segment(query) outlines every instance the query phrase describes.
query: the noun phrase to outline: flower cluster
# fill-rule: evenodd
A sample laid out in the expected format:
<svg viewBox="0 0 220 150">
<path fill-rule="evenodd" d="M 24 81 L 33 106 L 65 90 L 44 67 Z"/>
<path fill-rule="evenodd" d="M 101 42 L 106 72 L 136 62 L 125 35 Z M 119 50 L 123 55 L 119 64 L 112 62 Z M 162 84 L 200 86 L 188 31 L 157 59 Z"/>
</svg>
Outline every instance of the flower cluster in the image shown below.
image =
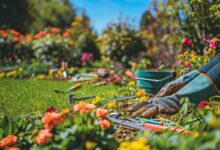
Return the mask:
<svg viewBox="0 0 220 150">
<path fill-rule="evenodd" d="M 210 48 L 204 51 L 203 50 L 203 55 L 198 55 L 194 50 L 188 49 L 183 49 L 181 53 L 178 56 L 178 69 L 181 70 L 185 68 L 194 69 L 196 69 L 202 65 L 203 65 L 215 57 L 217 53 L 216 50 L 219 46 L 220 48 L 220 39 L 216 38 L 212 38 L 214 39 L 210 40 L 209 47 Z M 183 43 L 186 45 L 190 46 L 192 44 L 190 40 L 188 38 L 184 38 Z"/>
<path fill-rule="evenodd" d="M 146 90 L 141 89 L 139 90 L 137 90 L 136 93 L 135 93 L 138 98 L 138 100 L 143 101 L 148 99 L 148 96 L 146 92 L 144 91 Z"/>
<path fill-rule="evenodd" d="M 130 141 L 125 141 L 121 143 L 120 144 L 118 148 L 118 150 L 150 150 L 150 147 L 148 143 L 148 139 L 142 137 L 140 138 L 136 139 L 138 140 Z"/>
<path fill-rule="evenodd" d="M 81 61 L 83 65 L 85 65 L 91 63 L 94 59 L 94 54 L 92 53 L 83 53 L 81 57 Z"/>
<path fill-rule="evenodd" d="M 5 148 L 10 149 L 10 147 L 17 143 L 17 136 L 13 135 L 8 135 L 8 136 L 0 140 L 0 149 L 1 149 Z M 19 149 L 18 147 L 17 149 Z"/>
</svg>

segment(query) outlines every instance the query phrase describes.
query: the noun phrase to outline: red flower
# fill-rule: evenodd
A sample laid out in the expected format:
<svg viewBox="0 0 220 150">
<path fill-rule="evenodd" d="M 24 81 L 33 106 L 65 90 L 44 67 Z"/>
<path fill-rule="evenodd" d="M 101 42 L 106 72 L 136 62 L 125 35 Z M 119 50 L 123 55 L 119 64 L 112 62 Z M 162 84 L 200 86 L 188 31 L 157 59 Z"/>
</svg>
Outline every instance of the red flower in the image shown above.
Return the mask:
<svg viewBox="0 0 220 150">
<path fill-rule="evenodd" d="M 111 127 L 110 121 L 106 119 L 102 120 L 99 121 L 99 126 L 102 128 L 107 129 Z"/>
<path fill-rule="evenodd" d="M 51 133 L 50 132 L 48 129 L 43 129 L 45 130 L 40 130 L 38 133 L 36 141 L 38 145 L 39 144 L 40 145 L 46 143 L 48 140 L 49 139 L 53 137 L 53 134 Z"/>
<path fill-rule="evenodd" d="M 200 102 L 198 106 L 199 109 L 205 108 L 204 107 L 209 105 L 208 101 L 204 100 Z"/>
<path fill-rule="evenodd" d="M 49 106 L 46 110 L 46 112 L 53 113 L 51 112 L 56 112 L 56 110 L 52 105 L 50 108 Z"/>
<path fill-rule="evenodd" d="M 185 37 L 183 40 L 183 44 L 188 45 L 186 46 L 191 46 L 192 44 L 192 43 L 189 38 Z"/>
<path fill-rule="evenodd" d="M 11 30 L 11 34 L 16 35 L 14 36 L 18 36 L 20 33 L 15 30 Z"/>
<path fill-rule="evenodd" d="M 209 45 L 210 49 L 211 47 L 212 49 L 217 47 L 220 46 L 220 39 L 213 38 L 210 42 Z"/>
<path fill-rule="evenodd" d="M 11 146 L 17 143 L 17 137 L 13 135 L 8 135 L 7 137 L 3 138 L 0 142 L 0 148 L 4 148 L 10 146 Z"/>
<path fill-rule="evenodd" d="M 97 118 L 105 118 L 108 113 L 108 111 L 106 109 L 102 108 L 98 108 L 96 114 Z"/>
<path fill-rule="evenodd" d="M 187 61 L 186 63 L 185 61 L 185 66 L 186 68 L 190 68 L 191 67 L 191 63 Z"/>
</svg>

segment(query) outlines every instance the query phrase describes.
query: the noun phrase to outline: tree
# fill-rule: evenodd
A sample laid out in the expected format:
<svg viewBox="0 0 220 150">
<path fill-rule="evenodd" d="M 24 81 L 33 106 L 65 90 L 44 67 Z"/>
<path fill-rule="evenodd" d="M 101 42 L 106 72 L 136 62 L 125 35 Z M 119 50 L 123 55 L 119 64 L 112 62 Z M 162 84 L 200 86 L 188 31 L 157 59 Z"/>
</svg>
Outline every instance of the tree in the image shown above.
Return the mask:
<svg viewBox="0 0 220 150">
<path fill-rule="evenodd" d="M 34 32 L 41 30 L 46 27 L 49 26 L 54 26 L 58 27 L 63 28 L 70 25 L 75 16 L 75 11 L 69 0 L 1 0 L 0 3 L 0 27 L 7 28 L 12 28 L 24 33 L 27 32 L 33 31 Z"/>
</svg>

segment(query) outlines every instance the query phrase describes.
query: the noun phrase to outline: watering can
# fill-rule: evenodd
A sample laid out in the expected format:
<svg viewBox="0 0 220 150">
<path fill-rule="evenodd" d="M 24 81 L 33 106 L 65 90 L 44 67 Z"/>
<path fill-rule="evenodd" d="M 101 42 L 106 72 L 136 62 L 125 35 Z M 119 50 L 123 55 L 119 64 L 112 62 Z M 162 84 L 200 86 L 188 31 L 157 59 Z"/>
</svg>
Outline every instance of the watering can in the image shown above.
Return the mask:
<svg viewBox="0 0 220 150">
<path fill-rule="evenodd" d="M 174 80 L 175 79 L 176 73 L 173 71 L 161 71 L 143 70 L 137 70 L 135 73 L 137 81 L 137 88 L 143 89 L 149 94 L 151 94 L 156 95 L 163 86 L 168 83 Z"/>
</svg>

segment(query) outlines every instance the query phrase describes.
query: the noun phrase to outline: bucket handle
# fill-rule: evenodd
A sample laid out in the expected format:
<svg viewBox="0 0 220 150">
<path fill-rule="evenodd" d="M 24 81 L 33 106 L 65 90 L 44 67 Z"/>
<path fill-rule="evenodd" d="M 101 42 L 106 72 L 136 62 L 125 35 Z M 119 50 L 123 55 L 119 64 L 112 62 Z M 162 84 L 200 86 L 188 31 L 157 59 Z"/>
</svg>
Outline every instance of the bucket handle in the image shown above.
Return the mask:
<svg viewBox="0 0 220 150">
<path fill-rule="evenodd" d="M 167 80 L 169 78 L 173 77 L 173 75 L 169 75 L 171 76 L 165 77 L 165 78 L 160 80 L 154 79 L 145 78 L 137 77 L 135 78 L 138 80 L 152 81 L 157 82 Z"/>
</svg>

